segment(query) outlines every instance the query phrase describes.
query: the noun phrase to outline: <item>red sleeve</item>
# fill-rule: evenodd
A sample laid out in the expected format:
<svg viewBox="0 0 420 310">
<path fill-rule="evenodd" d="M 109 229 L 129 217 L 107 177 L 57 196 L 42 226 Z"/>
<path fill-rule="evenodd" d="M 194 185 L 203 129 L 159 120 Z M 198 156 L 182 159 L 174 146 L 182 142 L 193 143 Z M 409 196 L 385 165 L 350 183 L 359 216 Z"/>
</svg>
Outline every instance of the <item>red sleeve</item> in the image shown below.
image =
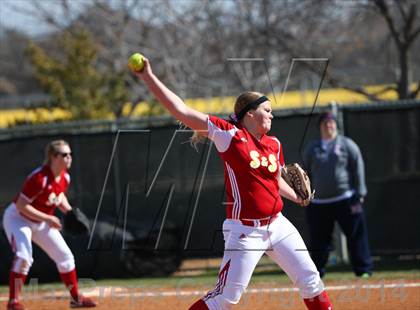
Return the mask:
<svg viewBox="0 0 420 310">
<path fill-rule="evenodd" d="M 209 115 L 209 123 L 223 130 L 230 130 L 236 127 L 231 123 L 218 117 Z"/>
<path fill-rule="evenodd" d="M 282 143 L 279 141 L 277 137 L 271 136 L 270 136 L 276 143 L 274 148 L 273 149 L 277 156 L 277 160 L 278 160 L 281 167 L 283 167 L 285 163 L 284 164 L 284 159 L 283 152 Z"/>
<path fill-rule="evenodd" d="M 282 168 L 285 164 L 284 161 L 283 150 L 281 142 L 279 145 L 279 159 L 278 159 L 281 166 Z"/>
<path fill-rule="evenodd" d="M 208 138 L 213 141 L 219 153 L 223 153 L 228 149 L 233 138 L 238 130 L 234 125 L 224 120 L 214 116 L 209 116 L 208 121 Z"/>
<path fill-rule="evenodd" d="M 38 173 L 31 175 L 25 180 L 21 193 L 29 202 L 32 202 L 42 191 L 45 185 L 46 180 L 45 177 Z"/>
</svg>

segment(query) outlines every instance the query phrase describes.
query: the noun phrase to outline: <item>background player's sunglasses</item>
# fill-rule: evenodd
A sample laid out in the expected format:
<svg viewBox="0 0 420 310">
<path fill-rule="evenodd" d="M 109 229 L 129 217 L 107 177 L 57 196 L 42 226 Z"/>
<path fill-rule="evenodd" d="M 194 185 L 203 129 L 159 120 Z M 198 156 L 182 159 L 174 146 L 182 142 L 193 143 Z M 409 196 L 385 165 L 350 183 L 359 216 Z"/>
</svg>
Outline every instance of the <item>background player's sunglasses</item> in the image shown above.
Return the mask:
<svg viewBox="0 0 420 310">
<path fill-rule="evenodd" d="M 64 158 L 70 156 L 72 156 L 72 152 L 65 153 L 59 152 L 57 152 L 56 155 L 59 155 Z"/>
</svg>

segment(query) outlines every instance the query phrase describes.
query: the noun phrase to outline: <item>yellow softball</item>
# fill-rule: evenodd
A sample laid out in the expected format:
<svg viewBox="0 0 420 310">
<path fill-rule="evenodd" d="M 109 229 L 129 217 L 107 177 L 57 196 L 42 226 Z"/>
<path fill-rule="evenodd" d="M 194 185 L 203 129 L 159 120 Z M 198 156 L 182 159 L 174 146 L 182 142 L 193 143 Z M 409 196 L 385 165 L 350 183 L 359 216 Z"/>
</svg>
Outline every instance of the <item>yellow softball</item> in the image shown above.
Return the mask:
<svg viewBox="0 0 420 310">
<path fill-rule="evenodd" d="M 143 70 L 144 66 L 144 57 L 142 54 L 138 53 L 135 53 L 131 55 L 128 60 L 128 66 L 130 69 L 131 70 L 136 72 L 140 72 Z"/>
</svg>

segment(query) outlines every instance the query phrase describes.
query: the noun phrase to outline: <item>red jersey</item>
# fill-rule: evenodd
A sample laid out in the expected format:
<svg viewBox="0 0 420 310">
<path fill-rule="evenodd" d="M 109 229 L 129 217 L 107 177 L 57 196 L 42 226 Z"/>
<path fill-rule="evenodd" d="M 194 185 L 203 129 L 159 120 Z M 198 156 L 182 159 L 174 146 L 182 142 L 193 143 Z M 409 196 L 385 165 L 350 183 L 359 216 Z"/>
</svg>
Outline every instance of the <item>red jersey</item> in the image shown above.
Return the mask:
<svg viewBox="0 0 420 310">
<path fill-rule="evenodd" d="M 270 217 L 281 211 L 283 207 L 283 202 L 279 194 L 278 174 L 280 170 L 284 165 L 284 161 L 281 142 L 276 138 L 271 136 L 263 135 L 259 141 L 244 128 L 239 125 L 234 125 L 224 120 L 213 116 L 209 116 L 208 123 L 208 136 L 214 143 L 224 163 L 224 169 L 227 197 L 227 218 L 238 219 L 262 219 Z"/>
<path fill-rule="evenodd" d="M 62 171 L 60 175 L 56 180 L 49 166 L 46 165 L 35 169 L 25 180 L 22 191 L 14 200 L 16 204 L 19 195 L 26 199 L 33 207 L 42 212 L 50 215 L 54 213 L 55 209 L 62 204 L 63 197 L 70 183 L 70 177 L 67 171 Z"/>
</svg>

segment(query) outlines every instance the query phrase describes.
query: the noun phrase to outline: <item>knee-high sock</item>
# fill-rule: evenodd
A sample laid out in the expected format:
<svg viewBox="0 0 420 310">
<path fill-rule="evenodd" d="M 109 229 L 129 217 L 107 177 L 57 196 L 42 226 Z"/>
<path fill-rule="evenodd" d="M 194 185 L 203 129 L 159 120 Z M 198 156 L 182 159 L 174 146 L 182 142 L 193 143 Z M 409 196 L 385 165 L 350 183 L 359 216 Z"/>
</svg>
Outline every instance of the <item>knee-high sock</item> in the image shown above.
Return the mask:
<svg viewBox="0 0 420 310">
<path fill-rule="evenodd" d="M 11 300 L 13 299 L 18 300 L 22 287 L 23 286 L 27 276 L 24 274 L 22 274 L 11 271 L 9 275 L 9 299 Z"/>
<path fill-rule="evenodd" d="M 78 288 L 78 282 L 77 278 L 76 269 L 73 269 L 72 271 L 65 273 L 60 273 L 60 276 L 63 282 L 68 289 L 71 295 L 74 300 L 77 300 L 79 295 Z"/>
<path fill-rule="evenodd" d="M 209 310 L 209 309 L 205 303 L 202 299 L 200 299 L 194 303 L 189 309 L 190 310 Z"/>
<path fill-rule="evenodd" d="M 315 297 L 308 299 L 304 299 L 305 304 L 308 309 L 311 310 L 333 310 L 333 308 L 326 291 L 323 291 L 322 293 Z"/>
</svg>

